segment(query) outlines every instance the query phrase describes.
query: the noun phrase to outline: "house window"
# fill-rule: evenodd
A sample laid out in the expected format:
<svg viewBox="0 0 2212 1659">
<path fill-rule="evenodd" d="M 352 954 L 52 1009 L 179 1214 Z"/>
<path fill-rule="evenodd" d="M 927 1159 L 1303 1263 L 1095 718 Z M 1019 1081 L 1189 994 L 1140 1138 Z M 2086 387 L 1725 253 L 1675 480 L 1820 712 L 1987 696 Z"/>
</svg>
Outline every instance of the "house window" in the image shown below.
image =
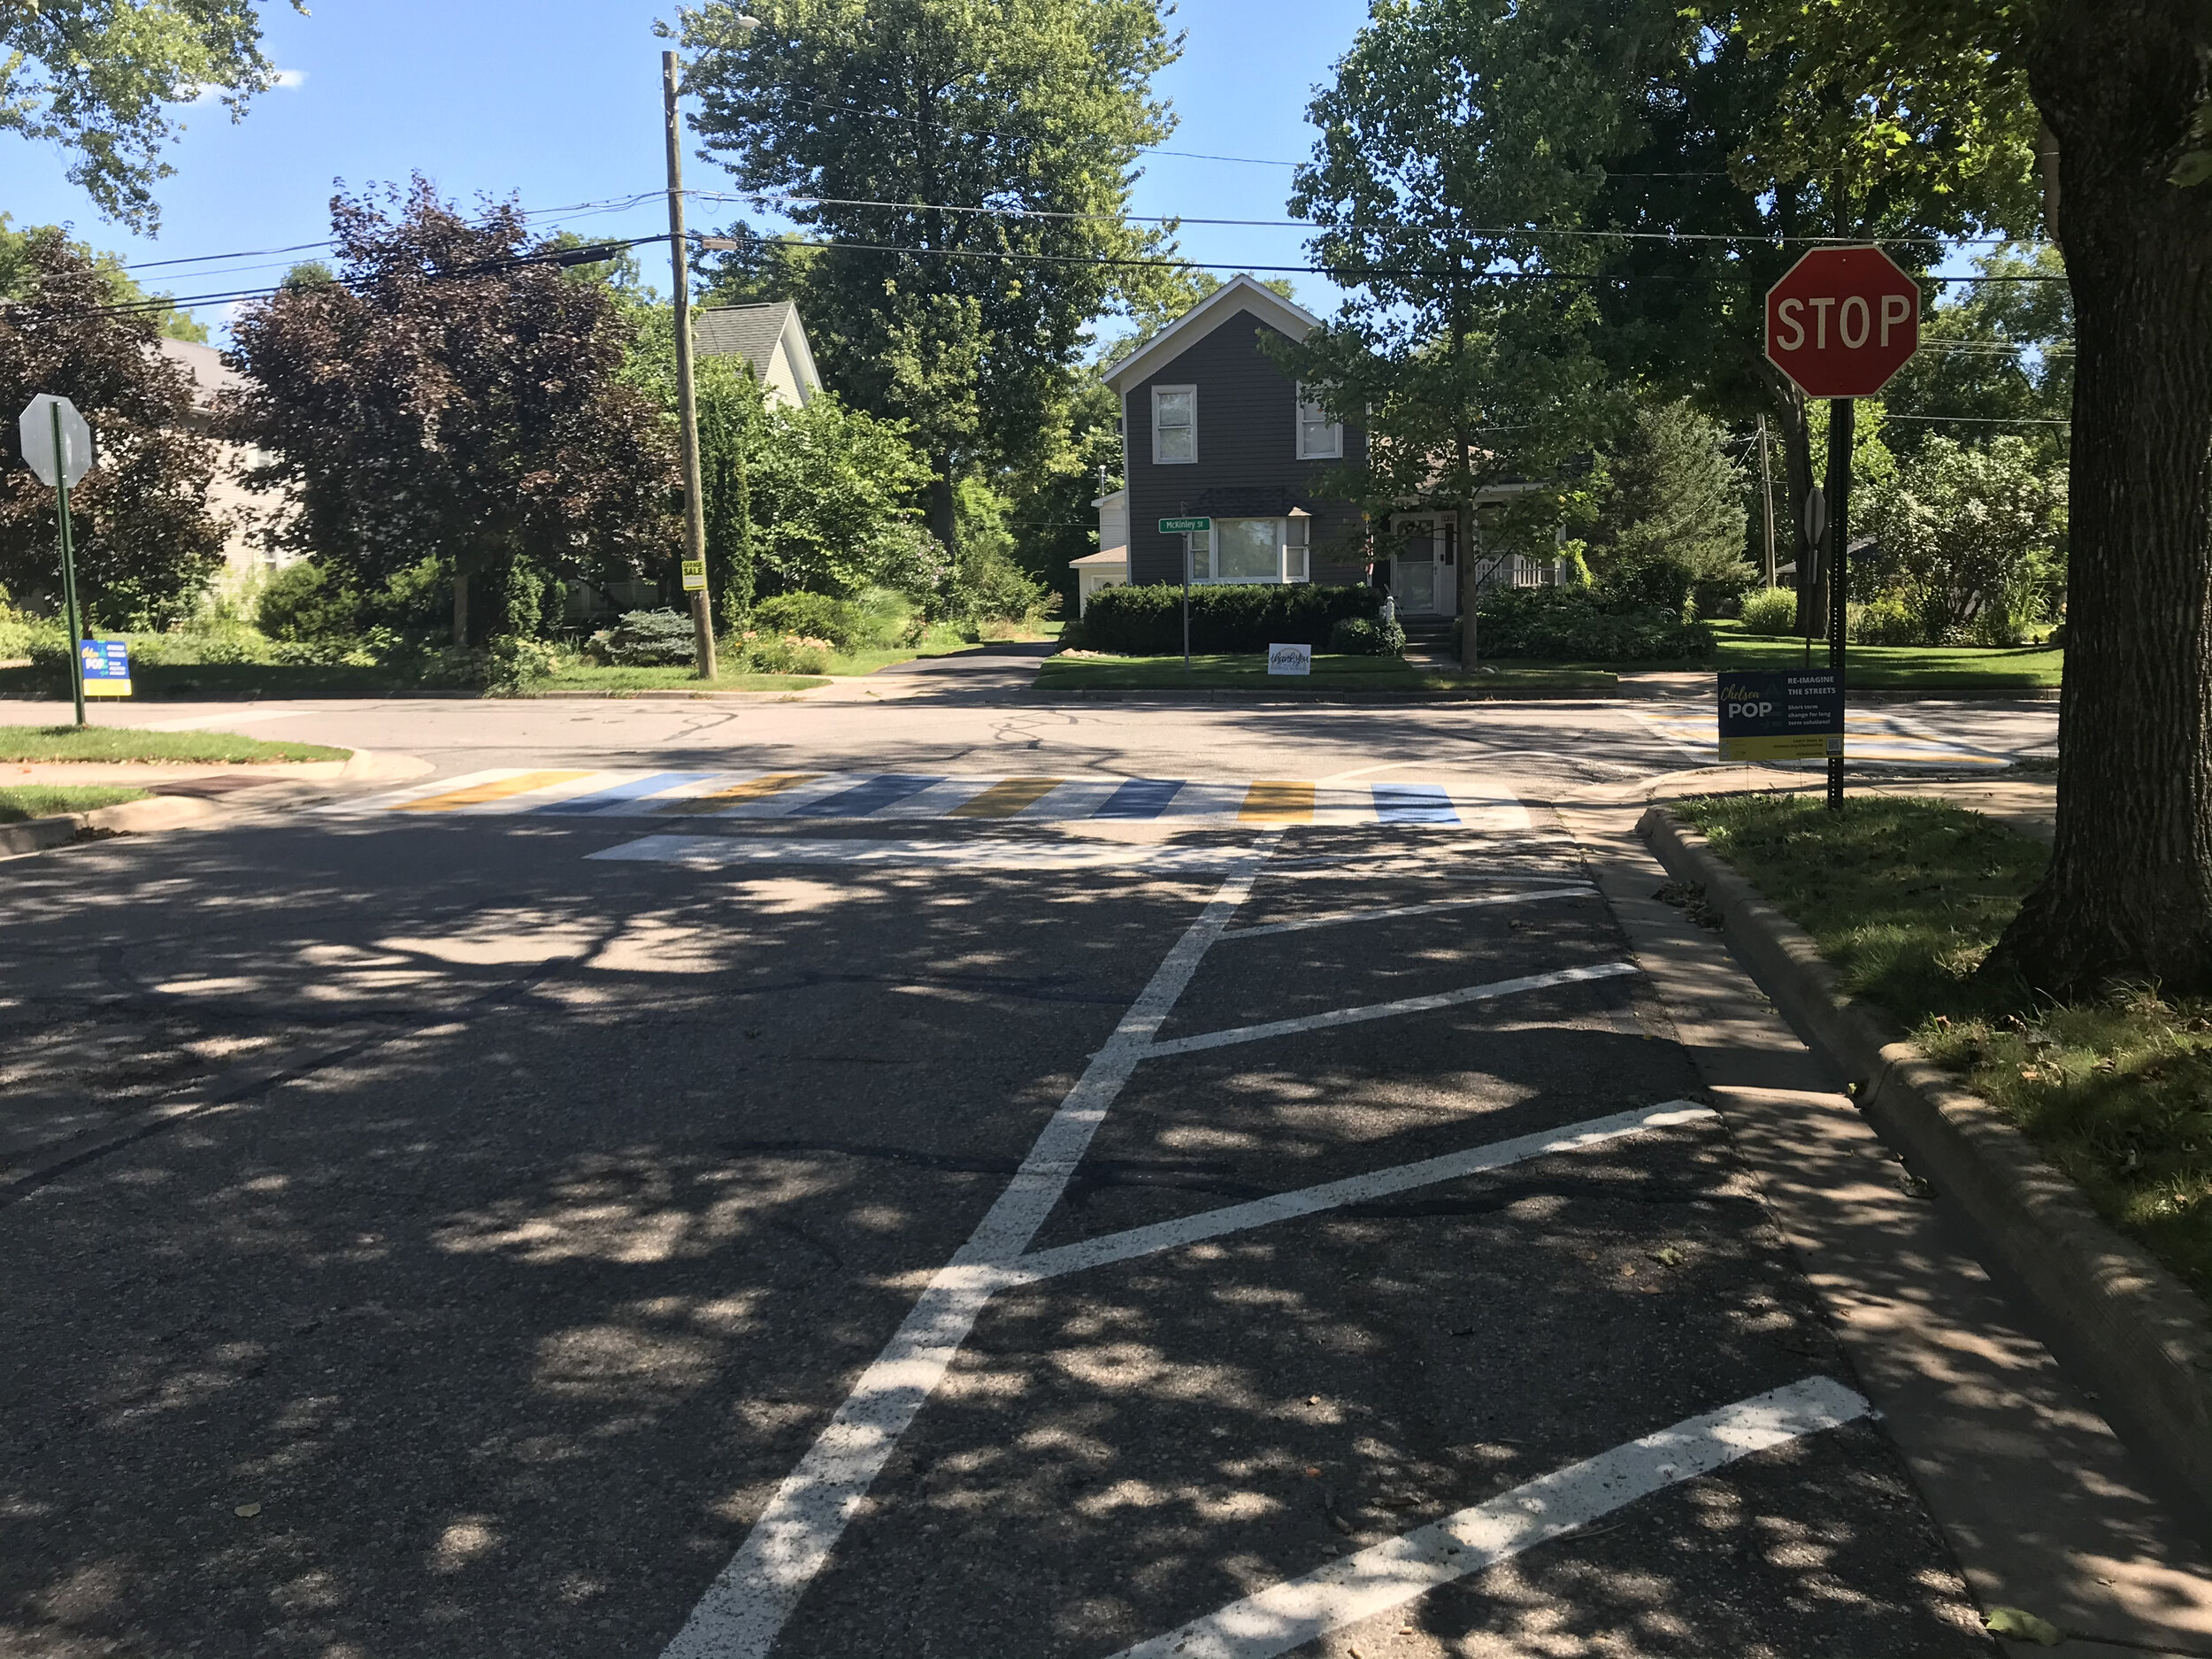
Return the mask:
<svg viewBox="0 0 2212 1659">
<path fill-rule="evenodd" d="M 1308 553 L 1304 517 L 1289 518 L 1215 518 L 1210 537 L 1192 537 L 1192 579 L 1194 583 L 1225 585 L 1273 584 L 1307 580 Z"/>
<path fill-rule="evenodd" d="M 1156 386 L 1152 388 L 1153 436 L 1153 457 L 1155 464 L 1192 464 L 1196 462 L 1195 418 L 1196 391 L 1195 386 Z"/>
<path fill-rule="evenodd" d="M 1343 453 L 1342 424 L 1331 421 L 1319 399 L 1309 396 L 1302 384 L 1298 388 L 1297 415 L 1297 457 L 1302 459 L 1340 458 Z"/>
<path fill-rule="evenodd" d="M 1286 582 L 1304 582 L 1310 580 L 1310 539 L 1311 518 L 1302 511 L 1293 514 L 1286 522 L 1283 559 L 1283 580 Z"/>
</svg>

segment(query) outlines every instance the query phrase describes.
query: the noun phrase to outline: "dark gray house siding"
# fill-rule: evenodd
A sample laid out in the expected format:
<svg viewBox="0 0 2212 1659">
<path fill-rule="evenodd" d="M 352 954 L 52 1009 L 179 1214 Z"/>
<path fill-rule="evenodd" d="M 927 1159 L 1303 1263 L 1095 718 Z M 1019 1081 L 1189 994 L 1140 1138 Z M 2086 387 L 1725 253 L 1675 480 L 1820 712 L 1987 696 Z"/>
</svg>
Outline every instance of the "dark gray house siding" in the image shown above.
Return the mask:
<svg viewBox="0 0 2212 1659">
<path fill-rule="evenodd" d="M 1125 395 L 1124 404 L 1131 583 L 1180 582 L 1184 539 L 1158 533 L 1158 520 L 1174 516 L 1285 518 L 1294 506 L 1310 514 L 1311 579 L 1317 583 L 1356 583 L 1365 580 L 1366 526 L 1356 506 L 1314 494 L 1323 476 L 1338 465 L 1364 463 L 1366 434 L 1348 425 L 1344 428 L 1344 460 L 1302 460 L 1297 457 L 1296 389 L 1259 343 L 1262 332 L 1286 337 L 1248 311 L 1240 308 Z M 1196 462 L 1160 465 L 1152 460 L 1152 387 L 1196 386 Z"/>
</svg>

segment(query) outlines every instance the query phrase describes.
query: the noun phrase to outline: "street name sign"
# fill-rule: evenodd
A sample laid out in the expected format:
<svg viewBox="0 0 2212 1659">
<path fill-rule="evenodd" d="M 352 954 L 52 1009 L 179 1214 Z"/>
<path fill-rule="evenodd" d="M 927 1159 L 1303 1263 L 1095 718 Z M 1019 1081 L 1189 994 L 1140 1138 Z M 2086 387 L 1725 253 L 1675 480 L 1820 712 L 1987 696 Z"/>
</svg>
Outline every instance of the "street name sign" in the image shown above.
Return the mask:
<svg viewBox="0 0 2212 1659">
<path fill-rule="evenodd" d="M 1163 518 L 1158 521 L 1160 534 L 1192 534 L 1210 532 L 1211 526 L 1210 517 L 1185 517 L 1181 518 Z"/>
<path fill-rule="evenodd" d="M 19 417 L 19 430 L 24 460 L 42 482 L 52 488 L 62 475 L 73 488 L 90 467 L 93 456 L 92 433 L 87 422 L 69 400 L 49 393 L 35 396 Z M 64 471 L 57 468 L 53 411 L 59 409 Z"/>
<path fill-rule="evenodd" d="M 1820 248 L 1806 254 L 1769 291 L 1766 302 L 1765 356 L 1810 397 L 1855 398 L 1877 394 L 1918 349 L 1920 286 L 1878 246 Z"/>
<path fill-rule="evenodd" d="M 127 697 L 133 695 L 127 641 L 117 640 L 84 640 L 79 643 L 84 695 L 88 697 Z"/>
<path fill-rule="evenodd" d="M 1844 755 L 1844 700 L 1841 675 L 1834 671 L 1724 672 L 1717 676 L 1719 757 L 1724 763 L 1763 760 L 1839 758 Z"/>
<path fill-rule="evenodd" d="M 1274 643 L 1268 647 L 1268 672 L 1270 675 L 1310 676 L 1311 672 L 1312 646 L 1302 643 Z"/>
</svg>

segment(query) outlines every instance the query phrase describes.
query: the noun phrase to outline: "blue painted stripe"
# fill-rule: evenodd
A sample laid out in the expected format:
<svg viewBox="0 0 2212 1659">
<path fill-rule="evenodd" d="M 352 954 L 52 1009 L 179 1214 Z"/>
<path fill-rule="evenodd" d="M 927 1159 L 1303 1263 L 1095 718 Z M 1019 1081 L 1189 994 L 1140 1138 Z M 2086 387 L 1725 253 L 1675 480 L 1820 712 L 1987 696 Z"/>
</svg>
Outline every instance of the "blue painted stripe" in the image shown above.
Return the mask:
<svg viewBox="0 0 2212 1659">
<path fill-rule="evenodd" d="M 1091 817 L 1098 819 L 1149 819 L 1159 816 L 1185 786 L 1181 780 L 1133 780 L 1121 785 Z"/>
<path fill-rule="evenodd" d="M 1437 823 L 1455 824 L 1461 821 L 1446 791 L 1441 787 L 1425 785 L 1377 784 L 1371 787 L 1378 819 L 1385 823 Z"/>
<path fill-rule="evenodd" d="M 530 809 L 531 815 L 566 815 L 588 814 L 602 809 L 632 801 L 688 783 L 703 781 L 719 774 L 685 772 L 660 772 L 605 787 L 588 794 L 559 799 Z"/>
<path fill-rule="evenodd" d="M 791 817 L 862 818 L 948 780 L 944 777 L 887 774 L 872 778 L 858 786 L 797 807 Z"/>
</svg>

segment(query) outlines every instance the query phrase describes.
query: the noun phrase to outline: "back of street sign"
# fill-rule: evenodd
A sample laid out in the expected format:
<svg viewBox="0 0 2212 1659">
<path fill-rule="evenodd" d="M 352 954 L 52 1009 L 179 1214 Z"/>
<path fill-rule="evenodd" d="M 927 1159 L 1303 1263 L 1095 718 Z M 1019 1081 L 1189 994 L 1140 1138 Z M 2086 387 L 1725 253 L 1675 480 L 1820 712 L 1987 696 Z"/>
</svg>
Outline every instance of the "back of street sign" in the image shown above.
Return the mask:
<svg viewBox="0 0 2212 1659">
<path fill-rule="evenodd" d="M 90 467 L 93 456 L 93 436 L 88 423 L 67 398 L 40 393 L 21 413 L 19 427 L 22 451 L 27 465 L 38 478 L 50 488 L 56 487 L 61 475 L 73 488 Z M 59 408 L 63 464 L 66 472 L 58 472 L 53 410 Z"/>
</svg>

